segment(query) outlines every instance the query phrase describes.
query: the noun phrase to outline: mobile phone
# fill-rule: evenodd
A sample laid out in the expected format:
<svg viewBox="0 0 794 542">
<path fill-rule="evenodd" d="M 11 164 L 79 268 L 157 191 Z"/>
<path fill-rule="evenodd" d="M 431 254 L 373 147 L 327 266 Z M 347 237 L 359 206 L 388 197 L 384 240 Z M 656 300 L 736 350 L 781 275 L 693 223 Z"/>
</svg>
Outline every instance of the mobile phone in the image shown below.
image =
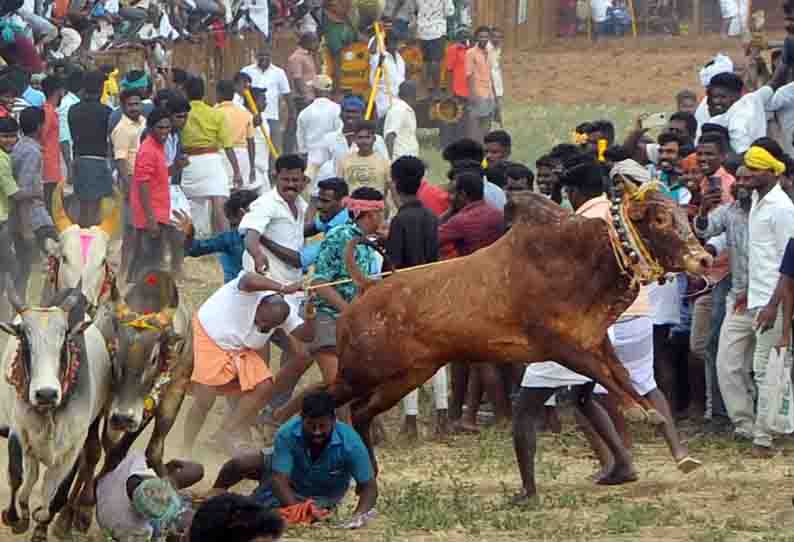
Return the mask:
<svg viewBox="0 0 794 542">
<path fill-rule="evenodd" d="M 669 117 L 668 113 L 660 112 L 662 113 L 657 113 L 651 114 L 646 117 L 642 120 L 642 125 L 643 129 L 648 129 L 664 127 L 668 124 Z"/>
</svg>

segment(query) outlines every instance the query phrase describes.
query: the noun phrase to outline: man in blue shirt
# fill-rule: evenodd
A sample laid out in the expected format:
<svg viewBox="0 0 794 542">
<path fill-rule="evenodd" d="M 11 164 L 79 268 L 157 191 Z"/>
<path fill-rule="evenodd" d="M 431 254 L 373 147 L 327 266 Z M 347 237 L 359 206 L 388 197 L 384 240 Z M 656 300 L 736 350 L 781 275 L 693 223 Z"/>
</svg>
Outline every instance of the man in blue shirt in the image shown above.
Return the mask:
<svg viewBox="0 0 794 542">
<path fill-rule="evenodd" d="M 197 257 L 217 253 L 224 273 L 224 284 L 236 278 L 242 270 L 242 257 L 244 250 L 244 239 L 237 229 L 244 214 L 248 211 L 248 207 L 258 198 L 258 194 L 251 190 L 239 190 L 232 193 L 230 197 L 224 204 L 225 215 L 232 229 L 207 239 L 199 240 L 193 239 L 194 231 L 190 217 L 180 211 L 175 212 L 176 218 L 175 223 L 185 236 L 185 255 L 192 257 Z"/>
<path fill-rule="evenodd" d="M 352 480 L 356 481 L 359 500 L 348 527 L 361 527 L 373 515 L 378 493 L 377 485 L 368 451 L 360 437 L 352 427 L 336 420 L 335 399 L 325 390 L 305 395 L 301 415 L 284 424 L 276 434 L 273 448 L 236 457 L 222 467 L 213 488 L 224 492 L 244 479 L 255 480 L 260 483 L 253 496 L 268 508 L 283 508 L 311 500 L 316 507 L 324 511 L 335 508 L 342 500 Z M 318 519 L 325 513 L 317 513 Z"/>
<path fill-rule="evenodd" d="M 349 195 L 348 184 L 342 178 L 331 178 L 318 182 L 318 190 L 317 215 L 312 223 L 306 225 L 304 234 L 306 238 L 321 234 L 327 234 L 332 228 L 346 223 L 350 220 L 348 211 L 343 205 L 343 199 Z M 316 241 L 311 243 L 307 243 L 301 251 L 301 261 L 304 271 L 308 270 L 309 266 L 314 263 L 320 251 L 321 241 Z"/>
</svg>

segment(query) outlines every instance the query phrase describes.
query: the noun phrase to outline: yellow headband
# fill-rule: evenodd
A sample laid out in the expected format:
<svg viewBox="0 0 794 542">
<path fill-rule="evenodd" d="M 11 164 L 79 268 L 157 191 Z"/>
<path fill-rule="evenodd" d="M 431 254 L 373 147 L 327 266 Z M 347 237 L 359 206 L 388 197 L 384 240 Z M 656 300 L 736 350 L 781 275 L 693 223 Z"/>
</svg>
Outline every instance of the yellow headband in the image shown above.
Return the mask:
<svg viewBox="0 0 794 542">
<path fill-rule="evenodd" d="M 744 164 L 749 168 L 759 170 L 771 170 L 777 175 L 783 174 L 786 170 L 785 164 L 775 158 L 766 150 L 758 146 L 751 146 L 749 150 L 746 153 L 744 159 Z"/>
</svg>

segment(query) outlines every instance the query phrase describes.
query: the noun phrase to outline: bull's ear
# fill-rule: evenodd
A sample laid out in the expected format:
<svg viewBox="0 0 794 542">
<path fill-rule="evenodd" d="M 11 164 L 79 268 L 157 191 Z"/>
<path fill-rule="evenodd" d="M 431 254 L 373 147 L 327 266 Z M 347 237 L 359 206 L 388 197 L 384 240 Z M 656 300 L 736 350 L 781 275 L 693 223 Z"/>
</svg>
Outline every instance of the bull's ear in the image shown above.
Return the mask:
<svg viewBox="0 0 794 542">
<path fill-rule="evenodd" d="M 18 337 L 21 336 L 22 330 L 20 325 L 9 322 L 0 322 L 0 330 L 10 335 Z"/>
</svg>

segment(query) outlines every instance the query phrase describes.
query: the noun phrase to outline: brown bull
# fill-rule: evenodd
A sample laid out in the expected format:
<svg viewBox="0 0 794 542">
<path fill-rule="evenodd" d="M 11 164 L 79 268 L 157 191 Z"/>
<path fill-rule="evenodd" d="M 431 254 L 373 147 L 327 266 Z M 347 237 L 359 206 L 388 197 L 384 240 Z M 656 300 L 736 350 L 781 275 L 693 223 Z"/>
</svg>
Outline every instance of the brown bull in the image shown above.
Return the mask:
<svg viewBox="0 0 794 542">
<path fill-rule="evenodd" d="M 369 424 L 376 415 L 387 410 L 449 362 L 532 363 L 551 359 L 600 383 L 618 399 L 628 420 L 661 423 L 662 417 L 633 388 L 608 339 L 607 330 L 636 298 L 640 280 L 659 279 L 664 271 L 702 274 L 711 257 L 701 248 L 690 229 L 685 213 L 671 200 L 649 185 L 639 188 L 627 180 L 618 187 L 612 205 L 615 228 L 600 219 L 589 219 L 572 214 L 539 195 L 527 192 L 513 194 L 504 212 L 512 227 L 499 241 L 477 253 L 427 269 L 398 273 L 377 284 L 365 278 L 352 261 L 353 241 L 348 248 L 348 269 L 364 293 L 341 314 L 337 329 L 339 372 L 331 390 L 340 405 L 352 401 L 352 421 L 369 446 Z"/>
</svg>

